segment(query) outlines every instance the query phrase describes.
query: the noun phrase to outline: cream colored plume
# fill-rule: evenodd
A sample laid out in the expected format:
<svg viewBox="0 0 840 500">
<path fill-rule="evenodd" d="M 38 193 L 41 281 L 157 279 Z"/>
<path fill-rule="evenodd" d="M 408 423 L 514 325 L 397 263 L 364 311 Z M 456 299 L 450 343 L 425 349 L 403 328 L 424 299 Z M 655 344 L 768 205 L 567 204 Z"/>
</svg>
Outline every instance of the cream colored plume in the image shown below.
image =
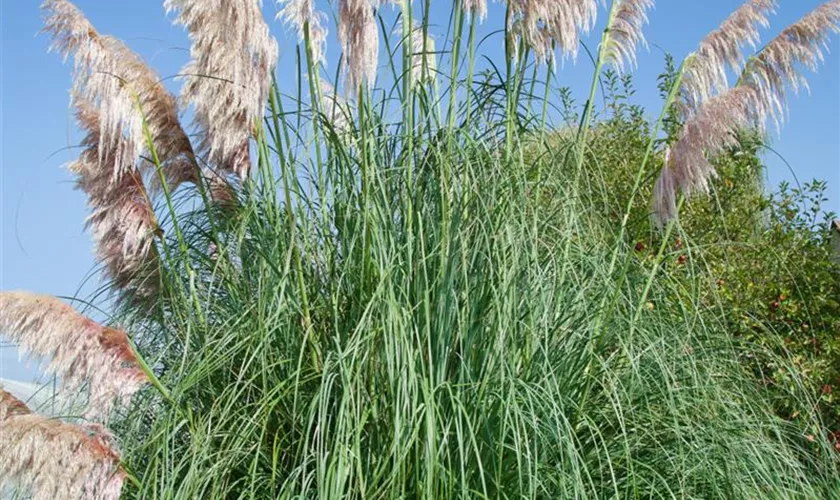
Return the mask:
<svg viewBox="0 0 840 500">
<path fill-rule="evenodd" d="M 87 227 L 91 230 L 98 260 L 104 264 L 106 275 L 116 287 L 141 296 L 149 296 L 157 290 L 159 282 L 159 262 L 154 242 L 158 228 L 157 221 L 139 171 L 135 167 L 125 169 L 125 173 L 115 182 L 109 172 L 101 167 L 102 159 L 108 163 L 118 161 L 110 156 L 114 150 L 109 153 L 100 150 L 100 114 L 92 104 L 78 99 L 73 102 L 77 109 L 76 115 L 79 126 L 88 132 L 82 144 L 84 148 L 78 159 L 68 167 L 77 177 L 77 187 L 86 193 L 92 213 L 87 220 Z"/>
<path fill-rule="evenodd" d="M 138 366 L 136 357 L 124 332 L 101 325 L 75 311 L 72 307 L 54 297 L 23 292 L 1 292 L 0 297 L 0 334 L 17 345 L 20 351 L 45 360 L 47 371 L 61 378 L 64 390 L 72 393 L 86 385 L 89 399 L 85 416 L 92 419 L 103 420 L 107 418 L 115 402 L 125 405 L 130 401 L 131 396 L 147 382 L 146 376 Z"/>
<path fill-rule="evenodd" d="M 740 71 L 744 64 L 743 50 L 746 45 L 755 49 L 760 40 L 759 28 L 769 26 L 769 16 L 775 12 L 777 0 L 749 0 L 727 18 L 719 27 L 704 38 L 696 52 L 688 57 L 685 66 L 682 90 L 689 112 L 695 111 L 700 104 L 713 96 L 729 89 L 727 70 Z"/>
<path fill-rule="evenodd" d="M 508 29 L 514 36 L 517 43 L 522 42 L 533 50 L 538 61 L 545 62 L 552 60 L 554 45 L 565 55 L 569 54 L 575 57 L 578 51 L 581 33 L 591 30 L 597 18 L 599 0 L 508 0 L 509 7 L 513 13 Z"/>
<path fill-rule="evenodd" d="M 121 176 L 131 172 L 142 156 L 151 157 L 144 132 L 144 118 L 168 183 L 173 189 L 185 181 L 198 182 L 198 171 L 192 146 L 180 123 L 175 98 L 165 89 L 158 76 L 143 60 L 117 39 L 99 34 L 77 7 L 67 0 L 47 0 L 42 4 L 45 14 L 45 31 L 53 37 L 52 48 L 66 58 L 70 56 L 74 58 L 74 81 L 72 93 L 75 99 L 95 104 L 99 111 L 99 161 L 101 168 L 111 172 L 115 183 Z M 154 166 L 149 160 L 138 164 L 147 168 Z"/>
<path fill-rule="evenodd" d="M 615 12 L 608 27 L 607 52 L 607 60 L 613 64 L 620 73 L 624 73 L 626 64 L 632 67 L 636 66 L 636 52 L 639 45 L 646 45 L 643 30 L 644 25 L 648 22 L 647 10 L 653 8 L 654 0 L 616 0 L 620 2 L 615 7 Z"/>
<path fill-rule="evenodd" d="M 195 107 L 195 125 L 201 137 L 197 152 L 219 172 L 236 174 L 241 180 L 247 179 L 251 167 L 249 142 L 256 127 L 261 124 L 272 81 L 272 73 L 278 58 L 278 44 L 271 35 L 262 13 L 260 0 L 165 0 L 166 10 L 178 12 L 175 22 L 186 27 L 191 43 L 191 61 L 181 70 L 184 81 L 182 96 L 185 103 Z"/>
<path fill-rule="evenodd" d="M 125 475 L 120 466 L 120 457 L 112 436 L 100 426 L 78 426 L 32 414 L 25 405 L 10 394 L 0 389 L 0 490 L 11 488 L 19 493 L 24 493 L 35 500 L 119 500 Z"/>
<path fill-rule="evenodd" d="M 349 138 L 352 132 L 352 122 L 353 112 L 347 100 L 338 95 L 334 87 L 325 80 L 320 80 L 321 106 L 321 110 L 324 115 L 331 125 L 336 134 L 343 139 Z"/>
<path fill-rule="evenodd" d="M 434 38 L 430 35 L 424 33 L 423 26 L 415 23 L 411 33 L 412 63 L 412 81 L 416 83 L 427 83 L 436 79 L 437 69 L 437 59 Z"/>
<path fill-rule="evenodd" d="M 487 15 L 487 0 L 463 0 L 463 5 L 464 11 L 471 15 L 476 17 L 482 21 L 486 19 Z"/>
<path fill-rule="evenodd" d="M 831 34 L 840 31 L 840 0 L 831 0 L 783 31 L 748 62 L 737 86 L 703 103 L 695 113 L 688 118 L 679 139 L 668 151 L 666 164 L 657 182 L 654 195 L 655 210 L 660 222 L 675 217 L 677 191 L 689 194 L 695 191 L 707 191 L 709 181 L 716 174 L 710 159 L 724 152 L 728 148 L 737 145 L 737 133 L 746 127 L 763 131 L 769 118 L 779 124 L 783 118 L 786 88 L 790 86 L 797 90 L 808 85 L 805 78 L 796 67 L 800 65 L 814 71 L 818 69 Z"/>
<path fill-rule="evenodd" d="M 371 88 L 376 79 L 378 61 L 379 39 L 376 21 L 374 15 L 374 7 L 379 4 L 377 0 L 339 0 L 339 13 L 338 36 L 347 64 L 347 76 L 346 87 L 354 94 L 364 84 Z"/>
<path fill-rule="evenodd" d="M 326 15 L 322 12 L 315 10 L 314 0 L 279 0 L 280 4 L 284 5 L 280 10 L 277 17 L 283 19 L 286 24 L 296 29 L 300 43 L 305 43 L 306 29 L 309 29 L 311 53 L 314 64 L 326 63 L 326 40 L 328 32 L 324 26 Z"/>
</svg>

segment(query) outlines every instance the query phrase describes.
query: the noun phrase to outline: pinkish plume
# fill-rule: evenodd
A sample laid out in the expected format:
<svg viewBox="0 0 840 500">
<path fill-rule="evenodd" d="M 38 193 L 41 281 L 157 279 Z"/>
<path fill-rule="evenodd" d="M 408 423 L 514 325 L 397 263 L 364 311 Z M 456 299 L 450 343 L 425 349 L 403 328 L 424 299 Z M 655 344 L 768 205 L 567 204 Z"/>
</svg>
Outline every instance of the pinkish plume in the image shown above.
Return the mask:
<svg viewBox="0 0 840 500">
<path fill-rule="evenodd" d="M 699 46 L 698 50 L 687 59 L 683 83 L 683 92 L 689 110 L 694 111 L 703 102 L 713 95 L 726 91 L 729 87 L 727 70 L 740 70 L 744 65 L 743 48 L 748 45 L 755 49 L 760 39 L 758 28 L 769 26 L 769 16 L 775 12 L 776 0 L 749 0 L 727 18 L 717 29 L 706 36 Z"/>
<path fill-rule="evenodd" d="M 1 292 L 0 297 L 0 333 L 18 346 L 21 351 L 48 360 L 47 371 L 61 377 L 65 390 L 76 390 L 86 383 L 88 387 L 89 399 L 86 415 L 91 418 L 107 418 L 115 400 L 127 405 L 132 395 L 147 382 L 147 378 L 138 366 L 137 359 L 124 332 L 100 325 L 75 311 L 72 307 L 53 297 L 22 292 Z"/>
<path fill-rule="evenodd" d="M 706 102 L 686 121 L 681 136 L 666 155 L 667 161 L 655 188 L 655 210 L 660 222 L 675 217 L 675 201 L 677 192 L 707 191 L 709 180 L 716 174 L 710 159 L 736 145 L 738 131 L 745 128 L 756 128 L 763 131 L 768 118 L 773 118 L 779 125 L 784 109 L 786 87 L 790 85 L 796 90 L 808 84 L 797 68 L 798 64 L 816 72 L 831 34 L 840 31 L 840 0 L 831 0 L 786 29 L 750 60 L 741 77 L 738 86 Z"/>
<path fill-rule="evenodd" d="M 768 44 L 748 62 L 741 79 L 741 83 L 753 86 L 760 91 L 767 103 L 772 104 L 771 114 L 778 126 L 784 118 L 786 95 L 786 87 L 791 86 L 796 93 L 802 88 L 808 89 L 807 80 L 798 69 L 800 65 L 816 73 L 824 58 L 824 52 L 828 47 L 832 33 L 840 33 L 840 0 L 832 0 L 819 7 L 785 30 Z"/>
<path fill-rule="evenodd" d="M 647 10 L 653 8 L 654 0 L 622 0 L 619 4 L 611 23 L 608 27 L 609 39 L 607 50 L 607 60 L 611 62 L 621 74 L 625 69 L 625 64 L 636 65 L 636 51 L 638 45 L 647 45 L 643 33 L 643 26 L 648 22 Z"/>
<path fill-rule="evenodd" d="M 79 426 L 33 414 L 19 401 L 11 395 L 0 389 L 0 490 L 10 487 L 35 499 L 68 500 L 84 499 L 105 500 L 119 500 L 125 475 L 120 466 L 120 457 L 112 436 L 100 426 Z"/>
<path fill-rule="evenodd" d="M 666 153 L 664 167 L 654 189 L 655 211 L 661 221 L 668 220 L 676 216 L 676 193 L 681 190 L 689 194 L 695 191 L 707 192 L 710 180 L 716 175 L 714 166 L 709 159 L 738 144 L 737 132 L 742 129 L 754 127 L 763 127 L 767 109 L 759 94 L 750 86 L 740 86 L 707 101 L 685 124 L 680 138 Z"/>
<path fill-rule="evenodd" d="M 277 63 L 278 47 L 263 17 L 260 0 L 165 0 L 167 11 L 177 11 L 176 22 L 187 29 L 191 43 L 191 60 L 182 70 L 185 83 L 182 92 L 183 101 L 195 107 L 195 124 L 202 137 L 197 151 L 219 172 L 236 174 L 242 181 L 247 178 L 251 169 L 249 142 L 255 128 L 261 124 L 272 81 L 272 72 Z"/>
<path fill-rule="evenodd" d="M 183 182 L 198 182 L 197 166 L 191 143 L 180 124 L 175 98 L 165 89 L 156 73 L 120 41 L 112 37 L 100 35 L 77 7 L 67 0 L 46 0 L 42 6 L 46 14 L 44 31 L 50 33 L 53 39 L 52 48 L 65 57 L 73 56 L 75 61 L 73 93 L 74 99 L 96 104 L 99 110 L 99 161 L 102 169 L 111 172 L 115 183 L 124 174 L 129 173 L 144 153 L 148 156 L 148 146 L 144 132 L 144 119 L 168 183 L 173 189 Z M 148 167 L 154 166 L 147 161 L 140 164 Z"/>
<path fill-rule="evenodd" d="M 553 44 L 557 46 L 564 55 L 569 54 L 575 57 L 578 50 L 581 32 L 587 32 L 592 29 L 596 20 L 599 0 L 508 0 L 509 7 L 514 14 L 509 29 L 515 37 L 533 50 L 538 61 L 545 62 L 553 59 Z"/>
<path fill-rule="evenodd" d="M 117 161 L 110 156 L 115 150 L 105 153 L 100 150 L 100 115 L 94 107 L 85 101 L 75 100 L 79 126 L 89 132 L 83 142 L 84 149 L 79 158 L 68 168 L 77 175 L 77 186 L 87 194 L 92 213 L 87 220 L 87 226 L 92 232 L 98 258 L 105 266 L 106 274 L 117 288 L 128 290 L 141 296 L 150 296 L 157 288 L 159 263 L 154 243 L 158 225 L 140 174 L 135 167 L 127 170 L 115 183 L 109 171 L 101 168 L 102 160 L 108 163 Z"/>
<path fill-rule="evenodd" d="M 278 0 L 282 4 L 286 5 L 280 9 L 277 17 L 282 18 L 287 25 L 294 27 L 297 31 L 300 43 L 304 43 L 307 25 L 309 30 L 311 50 L 314 64 L 326 63 L 326 43 L 327 31 L 323 24 L 326 18 L 325 14 L 314 9 L 314 0 Z"/>
<path fill-rule="evenodd" d="M 374 6 L 379 4 L 377 0 L 339 0 L 339 15 L 338 38 L 347 62 L 347 87 L 353 94 L 365 83 L 371 88 L 376 78 L 378 60 L 379 38 L 376 22 L 374 16 Z"/>
</svg>

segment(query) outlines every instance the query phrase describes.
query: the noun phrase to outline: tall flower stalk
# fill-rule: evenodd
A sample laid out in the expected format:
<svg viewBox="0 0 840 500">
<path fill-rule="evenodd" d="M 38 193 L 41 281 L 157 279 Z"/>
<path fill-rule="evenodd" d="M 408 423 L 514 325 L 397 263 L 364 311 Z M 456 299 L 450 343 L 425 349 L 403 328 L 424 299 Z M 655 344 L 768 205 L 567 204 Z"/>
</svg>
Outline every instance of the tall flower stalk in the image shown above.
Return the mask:
<svg viewBox="0 0 840 500">
<path fill-rule="evenodd" d="M 602 35 L 589 94 L 577 138 L 577 162 L 576 175 L 580 175 L 585 159 L 587 139 L 594 107 L 594 102 L 598 84 L 603 67 L 611 62 L 619 70 L 624 68 L 625 60 L 632 64 L 635 60 L 636 45 L 644 42 L 642 29 L 647 20 L 646 11 L 654 6 L 653 0 L 613 0 L 609 13 L 606 27 Z"/>
</svg>

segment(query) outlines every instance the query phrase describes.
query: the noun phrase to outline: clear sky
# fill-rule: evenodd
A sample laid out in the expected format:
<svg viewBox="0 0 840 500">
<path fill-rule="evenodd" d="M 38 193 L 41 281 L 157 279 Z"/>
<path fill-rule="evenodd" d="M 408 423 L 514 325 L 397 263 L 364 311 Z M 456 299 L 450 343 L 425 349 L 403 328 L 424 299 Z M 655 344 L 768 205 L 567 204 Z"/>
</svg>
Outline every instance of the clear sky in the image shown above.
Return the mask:
<svg viewBox="0 0 840 500">
<path fill-rule="evenodd" d="M 41 27 L 39 0 L 0 0 L 0 190 L 0 290 L 22 289 L 62 296 L 89 297 L 98 285 L 90 240 L 83 228 L 87 213 L 83 195 L 73 189 L 71 177 L 63 166 L 73 159 L 79 139 L 68 104 L 71 68 L 55 54 L 47 52 L 48 38 L 36 35 Z M 811 94 L 791 98 L 789 117 L 780 136 L 774 138 L 774 147 L 791 165 L 800 181 L 820 178 L 829 181 L 830 210 L 840 211 L 840 48 L 836 35 L 825 64 L 817 75 L 809 75 Z M 704 35 L 741 4 L 741 0 L 658 0 L 645 32 L 651 48 L 640 52 L 635 84 L 638 91 L 635 101 L 647 107 L 651 116 L 660 111 L 656 79 L 663 67 L 663 49 L 680 59 L 693 50 Z M 182 28 L 172 25 L 159 0 L 129 1 L 81 0 L 76 1 L 100 32 L 119 36 L 141 55 L 164 77 L 175 75 L 188 58 L 188 43 Z M 282 49 L 278 76 L 281 86 L 293 81 L 295 40 L 279 22 L 272 21 L 278 8 L 266 0 L 265 13 Z M 771 28 L 764 31 L 764 41 L 820 4 L 822 0 L 783 0 Z M 569 61 L 560 68 L 559 80 L 574 89 L 578 102 L 584 102 L 592 67 L 582 56 L 575 65 Z M 0 378 L 31 378 L 34 371 L 18 360 L 16 350 L 0 345 Z M 766 158 L 770 185 L 793 177 L 782 161 L 769 154 Z M 435 0 L 432 15 L 433 32 L 446 26 L 448 0 Z M 502 5 L 491 5 L 490 15 L 482 30 L 499 29 L 503 24 Z M 483 52 L 495 58 L 501 55 L 501 38 L 487 40 Z M 334 66 L 339 50 L 331 35 L 327 56 Z M 597 44 L 598 30 L 584 41 L 592 48 Z M 167 85 L 177 93 L 178 83 L 169 78 Z M 317 7 L 327 10 L 327 0 L 316 0 Z"/>
</svg>

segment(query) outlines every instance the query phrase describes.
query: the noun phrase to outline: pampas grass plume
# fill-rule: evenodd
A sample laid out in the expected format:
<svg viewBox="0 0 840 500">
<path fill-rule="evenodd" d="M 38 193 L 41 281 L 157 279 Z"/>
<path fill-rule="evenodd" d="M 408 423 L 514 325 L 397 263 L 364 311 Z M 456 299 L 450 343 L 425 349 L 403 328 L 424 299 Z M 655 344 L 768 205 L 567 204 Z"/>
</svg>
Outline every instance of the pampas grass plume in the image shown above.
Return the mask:
<svg viewBox="0 0 840 500">
<path fill-rule="evenodd" d="M 19 492 L 28 493 L 34 500 L 118 500 L 120 496 L 125 475 L 119 464 L 120 457 L 112 436 L 103 427 L 94 425 L 79 426 L 32 414 L 24 404 L 0 388 L 0 492 L 6 487 L 13 487 Z"/>
<path fill-rule="evenodd" d="M 124 332 L 100 325 L 75 311 L 72 307 L 53 297 L 25 292 L 1 292 L 0 297 L 0 333 L 10 341 L 17 344 L 20 351 L 47 360 L 47 371 L 61 378 L 65 391 L 77 390 L 84 384 L 88 385 L 89 399 L 86 416 L 92 419 L 106 419 L 116 401 L 126 405 L 132 396 L 147 382 L 146 376 L 138 366 L 136 357 Z"/>
</svg>

